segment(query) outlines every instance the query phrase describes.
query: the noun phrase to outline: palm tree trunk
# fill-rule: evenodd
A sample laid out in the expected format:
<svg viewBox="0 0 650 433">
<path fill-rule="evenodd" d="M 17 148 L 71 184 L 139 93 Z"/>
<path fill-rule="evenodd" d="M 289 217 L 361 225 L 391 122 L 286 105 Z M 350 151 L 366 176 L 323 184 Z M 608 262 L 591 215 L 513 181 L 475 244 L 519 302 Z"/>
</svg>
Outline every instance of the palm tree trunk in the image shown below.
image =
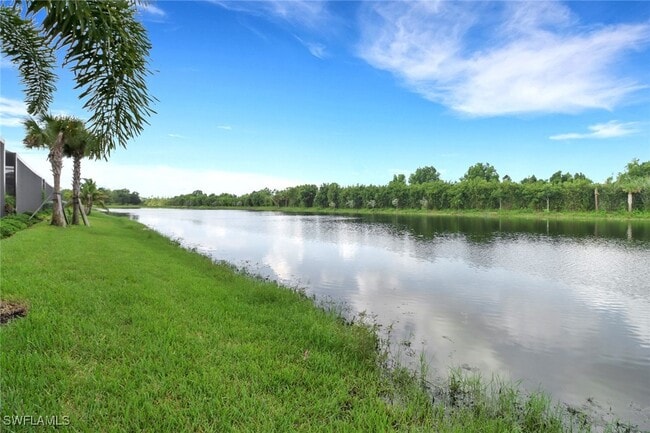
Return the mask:
<svg viewBox="0 0 650 433">
<path fill-rule="evenodd" d="M 61 178 L 63 154 L 63 132 L 59 132 L 49 155 L 53 176 L 54 189 L 53 194 L 53 208 L 51 224 L 56 226 L 65 227 L 66 223 L 63 213 L 63 210 L 61 194 Z"/>
<path fill-rule="evenodd" d="M 632 191 L 628 191 L 627 204 L 628 202 L 628 212 L 632 212 L 633 202 L 633 195 Z"/>
<path fill-rule="evenodd" d="M 73 198 L 73 206 L 72 225 L 79 225 L 79 220 L 81 211 L 80 206 L 80 198 L 81 164 L 81 156 L 75 154 L 73 158 L 73 180 L 72 184 Z"/>
</svg>

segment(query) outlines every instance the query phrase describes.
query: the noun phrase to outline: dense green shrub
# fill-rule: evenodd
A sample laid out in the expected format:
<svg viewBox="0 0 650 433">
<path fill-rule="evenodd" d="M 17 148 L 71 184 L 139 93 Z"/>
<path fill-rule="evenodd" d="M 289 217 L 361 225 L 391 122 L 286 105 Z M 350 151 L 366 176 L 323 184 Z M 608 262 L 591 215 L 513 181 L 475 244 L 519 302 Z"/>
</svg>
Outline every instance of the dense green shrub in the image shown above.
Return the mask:
<svg viewBox="0 0 650 433">
<path fill-rule="evenodd" d="M 14 234 L 16 230 L 12 227 L 6 226 L 1 220 L 0 223 L 0 238 L 5 238 L 10 236 Z"/>
<path fill-rule="evenodd" d="M 46 215 L 42 213 L 34 215 L 33 217 L 28 213 L 21 214 L 15 214 L 6 216 L 0 219 L 0 239 L 8 237 L 19 231 L 24 229 L 45 219 Z"/>
</svg>

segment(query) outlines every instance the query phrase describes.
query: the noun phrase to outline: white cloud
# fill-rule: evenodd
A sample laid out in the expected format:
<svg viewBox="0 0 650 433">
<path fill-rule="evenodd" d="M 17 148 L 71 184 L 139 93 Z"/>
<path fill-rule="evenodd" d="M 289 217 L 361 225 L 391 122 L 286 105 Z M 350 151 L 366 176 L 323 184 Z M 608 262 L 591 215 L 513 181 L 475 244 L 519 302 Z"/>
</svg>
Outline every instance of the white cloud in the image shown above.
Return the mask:
<svg viewBox="0 0 650 433">
<path fill-rule="evenodd" d="M 184 139 L 186 138 L 182 135 L 173 133 L 168 134 L 169 137 L 177 139 Z"/>
<path fill-rule="evenodd" d="M 229 131 L 233 129 L 232 128 L 230 125 L 218 125 L 217 127 L 218 129 L 227 130 Z"/>
<path fill-rule="evenodd" d="M 312 42 L 306 41 L 296 35 L 295 37 L 302 45 L 306 47 L 313 56 L 322 59 L 328 57 L 328 54 L 326 46 L 324 44 L 316 42 Z"/>
<path fill-rule="evenodd" d="M 50 114 L 54 116 L 71 117 L 76 117 L 82 120 L 86 121 L 88 118 L 88 116 L 78 116 L 69 110 L 65 109 L 53 109 L 55 110 L 51 110 Z"/>
<path fill-rule="evenodd" d="M 336 20 L 329 10 L 327 2 L 308 0 L 260 0 L 249 2 L 235 1 L 207 0 L 226 9 L 259 17 L 282 24 L 287 24 L 294 29 L 313 34 L 321 35 L 331 31 Z M 294 35 L 299 42 L 314 56 L 323 60 L 328 55 L 325 44 L 305 39 Z M 259 31 L 247 25 L 247 27 L 259 36 L 266 39 Z"/>
<path fill-rule="evenodd" d="M 290 24 L 311 29 L 317 29 L 325 22 L 332 18 L 327 8 L 326 2 L 315 1 L 311 0 L 294 0 L 290 1 L 282 0 L 263 0 L 248 2 L 234 1 L 208 0 L 212 3 L 233 11 L 242 12 L 263 17 L 280 19 Z"/>
<path fill-rule="evenodd" d="M 461 113 L 474 116 L 491 116 L 520 113 L 573 113 L 592 108 L 611 109 L 620 104 L 628 95 L 646 86 L 632 78 L 623 78 L 615 73 L 614 68 L 626 52 L 647 46 L 650 41 L 650 24 L 611 25 L 588 29 L 575 25 L 577 21 L 568 8 L 556 2 L 505 2 L 493 4 L 470 2 L 385 2 L 366 4 L 360 19 L 362 39 L 358 49 L 359 55 L 374 67 L 389 71 L 404 81 L 406 86 L 430 100 L 447 106 Z M 484 22 L 486 16 L 499 18 L 488 27 Z"/>
<path fill-rule="evenodd" d="M 267 3 L 272 13 L 291 23 L 313 28 L 317 27 L 327 19 L 328 14 L 325 2 L 321 2 L 305 0 L 295 0 L 289 2 L 285 0 L 268 0 L 264 3 Z"/>
<path fill-rule="evenodd" d="M 151 3 L 138 3 L 138 10 L 141 12 L 157 18 L 163 18 L 167 15 L 165 11 Z"/>
<path fill-rule="evenodd" d="M 189 193 L 199 189 L 207 193 L 230 193 L 241 195 L 265 188 L 276 189 L 281 189 L 305 183 L 304 181 L 254 173 L 236 172 L 231 172 L 220 170 L 181 168 L 164 165 L 149 166 L 139 165 L 126 165 L 103 161 L 85 160 L 82 163 L 82 177 L 94 179 L 99 186 L 115 189 L 127 188 L 133 191 L 137 191 L 141 197 L 157 196 L 166 197 Z M 46 158 L 47 151 L 31 152 L 19 150 L 21 158 L 26 162 L 39 174 L 47 179 L 51 179 L 50 165 Z M 71 184 L 72 161 L 65 159 L 62 175 L 62 188 L 69 188 Z"/>
<path fill-rule="evenodd" d="M 0 126 L 7 127 L 17 127 L 22 128 L 24 120 L 29 117 L 25 103 L 21 100 L 6 98 L 0 96 Z M 73 116 L 81 118 L 82 120 L 86 120 L 86 117 L 82 116 L 76 116 L 68 110 L 62 109 L 51 109 L 51 114 L 55 116 Z"/>
<path fill-rule="evenodd" d="M 7 127 L 23 127 L 23 122 L 28 115 L 25 105 L 23 101 L 6 98 L 0 96 L 0 126 Z"/>
<path fill-rule="evenodd" d="M 620 137 L 634 134 L 640 132 L 639 126 L 639 122 L 631 122 L 623 123 L 616 121 L 611 121 L 606 123 L 596 124 L 588 127 L 590 132 L 584 133 L 567 133 L 550 136 L 549 139 L 554 140 L 587 139 L 603 139 Z"/>
</svg>

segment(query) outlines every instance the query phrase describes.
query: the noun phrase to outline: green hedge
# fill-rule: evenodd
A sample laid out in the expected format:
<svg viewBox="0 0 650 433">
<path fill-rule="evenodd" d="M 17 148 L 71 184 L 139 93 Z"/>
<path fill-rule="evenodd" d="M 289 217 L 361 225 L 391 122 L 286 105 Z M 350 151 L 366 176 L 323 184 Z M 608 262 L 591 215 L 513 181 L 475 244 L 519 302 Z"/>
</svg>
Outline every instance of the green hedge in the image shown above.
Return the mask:
<svg viewBox="0 0 650 433">
<path fill-rule="evenodd" d="M 46 216 L 43 214 L 38 214 L 31 218 L 29 213 L 24 213 L 22 214 L 17 214 L 9 215 L 0 219 L 0 239 L 9 237 L 18 231 L 25 229 L 39 222 L 44 220 Z"/>
</svg>

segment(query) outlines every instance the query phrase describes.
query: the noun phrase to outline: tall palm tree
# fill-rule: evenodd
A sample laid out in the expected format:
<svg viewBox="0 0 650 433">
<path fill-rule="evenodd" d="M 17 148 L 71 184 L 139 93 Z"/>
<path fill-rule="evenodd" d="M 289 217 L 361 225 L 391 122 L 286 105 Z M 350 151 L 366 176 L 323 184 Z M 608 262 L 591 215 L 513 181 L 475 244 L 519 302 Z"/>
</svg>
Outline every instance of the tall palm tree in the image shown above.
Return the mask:
<svg viewBox="0 0 650 433">
<path fill-rule="evenodd" d="M 137 0 L 25 0 L 13 2 L 0 3 L 0 51 L 16 64 L 24 86 L 28 113 L 33 116 L 46 114 L 54 91 L 56 58 L 54 52 L 61 52 L 63 66 L 69 67 L 81 92 L 79 96 L 84 102 L 84 108 L 90 111 L 89 128 L 99 139 L 100 156 L 106 157 L 118 146 L 126 147 L 127 141 L 141 132 L 147 123 L 146 118 L 155 112 L 150 107 L 156 99 L 149 95 L 145 78 L 152 73 L 148 67 L 148 58 L 151 45 L 143 25 L 136 20 Z"/>
<path fill-rule="evenodd" d="M 53 210 L 51 224 L 53 225 L 65 227 L 66 223 L 63 211 L 61 195 L 61 184 L 60 180 L 61 176 L 63 156 L 63 150 L 67 141 L 79 134 L 79 131 L 83 130 L 83 122 L 76 118 L 65 116 L 59 116 L 41 115 L 38 122 L 31 118 L 24 122 L 26 129 L 26 135 L 23 141 L 26 146 L 30 148 L 49 148 L 48 160 L 50 161 L 53 177 Z"/>
<path fill-rule="evenodd" d="M 97 150 L 97 138 L 84 127 L 75 130 L 75 134 L 70 136 L 64 145 L 63 150 L 64 155 L 73 159 L 72 197 L 73 211 L 71 225 L 78 225 L 80 214 L 84 219 L 84 224 L 89 225 L 81 208 L 80 196 L 81 182 L 81 160 L 86 156 L 90 156 L 95 154 Z"/>
</svg>

